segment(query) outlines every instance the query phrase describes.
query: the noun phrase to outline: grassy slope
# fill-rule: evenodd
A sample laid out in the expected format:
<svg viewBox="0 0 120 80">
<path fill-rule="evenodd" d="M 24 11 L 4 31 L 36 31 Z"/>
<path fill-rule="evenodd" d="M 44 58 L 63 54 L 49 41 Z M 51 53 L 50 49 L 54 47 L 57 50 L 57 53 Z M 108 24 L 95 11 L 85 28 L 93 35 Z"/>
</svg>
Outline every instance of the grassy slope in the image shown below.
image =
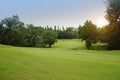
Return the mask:
<svg viewBox="0 0 120 80">
<path fill-rule="evenodd" d="M 79 40 L 59 40 L 57 44 L 55 44 L 53 48 L 50 49 L 46 48 L 30 48 L 14 47 L 2 45 L 0 45 L 0 80 L 120 80 L 120 51 L 103 51 L 89 50 L 85 50 L 84 46 L 83 48 L 83 43 L 79 42 Z"/>
</svg>

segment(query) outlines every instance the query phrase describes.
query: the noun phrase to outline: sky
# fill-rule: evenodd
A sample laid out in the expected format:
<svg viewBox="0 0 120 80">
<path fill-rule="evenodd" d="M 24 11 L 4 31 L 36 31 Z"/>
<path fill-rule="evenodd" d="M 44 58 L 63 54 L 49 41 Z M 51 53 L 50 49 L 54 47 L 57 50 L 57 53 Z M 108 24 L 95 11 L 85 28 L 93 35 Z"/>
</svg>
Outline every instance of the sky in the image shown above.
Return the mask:
<svg viewBox="0 0 120 80">
<path fill-rule="evenodd" d="M 32 24 L 36 26 L 48 26 L 46 25 L 53 26 L 55 25 L 58 26 L 77 27 L 84 24 L 86 20 L 90 20 L 95 24 L 100 27 L 106 24 L 107 24 L 107 22 L 104 17 L 105 17 L 106 13 L 105 14 L 106 9 L 105 4 L 105 0 L 0 0 L 0 20 L 6 18 L 4 17 L 9 17 L 13 15 L 17 15 L 19 16 L 21 21 L 22 21 L 26 24 Z"/>
</svg>

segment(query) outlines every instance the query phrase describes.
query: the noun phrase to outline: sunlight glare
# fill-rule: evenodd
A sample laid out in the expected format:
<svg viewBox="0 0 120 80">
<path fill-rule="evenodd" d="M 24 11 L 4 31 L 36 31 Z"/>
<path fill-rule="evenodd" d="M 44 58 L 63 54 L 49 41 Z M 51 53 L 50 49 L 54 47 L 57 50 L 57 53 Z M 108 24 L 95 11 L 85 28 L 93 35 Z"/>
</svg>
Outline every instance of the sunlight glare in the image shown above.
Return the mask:
<svg viewBox="0 0 120 80">
<path fill-rule="evenodd" d="M 102 27 L 108 24 L 108 22 L 105 18 L 101 18 L 97 20 L 96 19 L 96 24 L 98 27 Z"/>
</svg>

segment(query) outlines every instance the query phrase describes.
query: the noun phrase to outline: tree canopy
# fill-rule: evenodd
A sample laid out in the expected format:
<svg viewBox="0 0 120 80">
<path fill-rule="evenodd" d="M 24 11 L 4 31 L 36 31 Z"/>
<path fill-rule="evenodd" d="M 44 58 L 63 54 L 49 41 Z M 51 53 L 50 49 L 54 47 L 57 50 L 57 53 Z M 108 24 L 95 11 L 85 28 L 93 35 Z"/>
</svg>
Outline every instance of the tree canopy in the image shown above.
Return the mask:
<svg viewBox="0 0 120 80">
<path fill-rule="evenodd" d="M 50 48 L 52 44 L 53 45 L 56 41 L 57 43 L 57 34 L 51 27 L 51 30 L 47 29 L 49 28 L 48 26 L 46 31 L 46 28 L 38 27 L 35 26 L 31 24 L 25 25 L 24 24 L 24 23 L 20 21 L 19 17 L 16 15 L 12 15 L 14 16 L 6 18 L 2 20 L 1 19 L 0 26 L 0 43 L 9 45 L 20 46 L 36 47 L 46 47 L 43 45 L 47 44 L 45 45 L 49 45 Z"/>
<path fill-rule="evenodd" d="M 97 30 L 97 26 L 90 21 L 86 21 L 84 25 L 79 27 L 80 38 L 85 41 L 86 44 L 85 44 L 88 50 L 89 49 L 93 46 L 91 45 L 97 42 L 97 37 L 98 31 Z"/>
<path fill-rule="evenodd" d="M 120 35 L 119 37 L 120 33 L 120 0 L 107 0 L 107 12 L 106 10 L 107 13 L 106 18 L 109 22 L 109 24 L 107 30 L 107 34 L 108 36 L 107 35 L 108 39 L 107 41 L 109 48 L 110 49 L 120 49 Z"/>
</svg>

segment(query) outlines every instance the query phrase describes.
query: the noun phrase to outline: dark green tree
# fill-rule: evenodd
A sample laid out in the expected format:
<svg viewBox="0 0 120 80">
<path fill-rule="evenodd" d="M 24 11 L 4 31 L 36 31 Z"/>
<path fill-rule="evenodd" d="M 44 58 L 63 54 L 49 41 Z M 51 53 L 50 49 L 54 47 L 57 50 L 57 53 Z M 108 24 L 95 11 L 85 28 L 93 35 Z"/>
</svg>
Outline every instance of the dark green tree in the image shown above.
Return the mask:
<svg viewBox="0 0 120 80">
<path fill-rule="evenodd" d="M 66 30 L 66 37 L 67 39 L 71 39 L 75 38 L 75 32 L 73 27 L 68 27 Z"/>
<path fill-rule="evenodd" d="M 4 29 L 3 25 L 0 23 L 0 43 L 4 42 L 3 41 L 3 36 L 5 35 L 3 35 L 5 30 Z"/>
<path fill-rule="evenodd" d="M 3 38 L 3 39 L 2 43 L 12 45 L 18 45 L 19 43 L 19 37 L 20 39 L 19 34 L 18 32 L 21 27 L 24 26 L 24 23 L 20 21 L 18 16 L 16 15 L 11 16 L 13 17 L 9 17 L 2 20 L 1 21 L 0 25 L 2 29 L 2 35 L 5 35 L 1 37 Z"/>
<path fill-rule="evenodd" d="M 100 43 L 106 43 L 107 41 L 107 36 L 106 38 L 107 34 L 106 36 L 107 32 L 107 27 L 109 26 L 105 25 L 107 26 L 104 26 L 100 28 L 98 28 L 98 39 Z"/>
<path fill-rule="evenodd" d="M 91 45 L 97 42 L 97 37 L 98 33 L 96 25 L 94 24 L 90 21 L 86 21 L 84 25 L 85 26 L 80 26 L 79 28 L 79 32 L 80 40 L 81 38 L 83 42 L 84 40 L 86 44 L 85 44 L 87 48 L 88 49 L 89 49 L 93 46 Z"/>
<path fill-rule="evenodd" d="M 27 29 L 26 34 L 24 38 L 24 39 L 28 44 L 28 46 L 33 47 L 37 47 L 35 46 L 40 45 L 40 42 L 42 38 L 42 34 L 44 29 L 40 27 L 36 27 L 31 24 L 29 25 L 27 25 Z"/>
<path fill-rule="evenodd" d="M 45 32 L 44 30 L 43 39 L 43 43 L 44 45 L 49 47 L 50 48 L 56 41 L 57 43 L 57 33 L 53 30 L 46 30 Z"/>
<path fill-rule="evenodd" d="M 120 0 L 107 0 L 107 12 L 106 10 L 107 13 L 106 18 L 109 22 L 109 25 L 107 26 L 109 26 L 107 30 L 108 30 L 107 33 L 108 36 L 105 36 L 109 38 L 108 39 L 107 41 L 109 49 L 115 50 L 116 49 L 120 49 Z"/>
</svg>

